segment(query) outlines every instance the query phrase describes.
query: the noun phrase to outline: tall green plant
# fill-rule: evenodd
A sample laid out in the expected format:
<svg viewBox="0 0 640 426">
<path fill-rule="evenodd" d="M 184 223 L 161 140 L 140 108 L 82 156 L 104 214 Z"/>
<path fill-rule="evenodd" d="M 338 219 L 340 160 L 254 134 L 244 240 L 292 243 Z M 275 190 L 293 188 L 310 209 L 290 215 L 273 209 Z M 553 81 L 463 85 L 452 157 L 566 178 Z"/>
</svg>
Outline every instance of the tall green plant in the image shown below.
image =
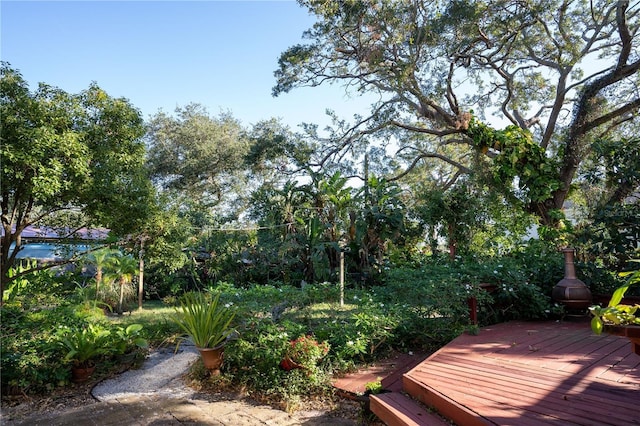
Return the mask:
<svg viewBox="0 0 640 426">
<path fill-rule="evenodd" d="M 2 196 L 3 233 L 0 248 L 0 294 L 16 276 L 10 277 L 7 272 L 14 266 L 22 244 L 21 234 L 29 226 L 49 225 L 59 219 L 64 218 L 63 228 L 81 226 L 91 222 L 109 228 L 114 235 L 126 235 L 139 226 L 148 214 L 147 208 L 153 189 L 144 169 L 145 145 L 141 139 L 145 132 L 142 114 L 125 99 L 113 98 L 94 84 L 76 96 L 42 83 L 33 93 L 19 71 L 11 68 L 7 62 L 0 62 L 0 114 L 3 118 L 0 140 L 0 155 L 2 162 L 0 173 L 0 192 Z M 77 215 L 84 216 L 82 221 L 68 220 Z"/>
<path fill-rule="evenodd" d="M 86 260 L 92 264 L 96 269 L 95 275 L 96 287 L 96 299 L 98 295 L 100 290 L 100 285 L 103 280 L 103 272 L 106 266 L 108 267 L 111 257 L 119 254 L 119 251 L 108 247 L 104 247 L 97 250 L 91 252 L 86 255 Z"/>
<path fill-rule="evenodd" d="M 119 288 L 119 295 L 117 309 L 118 314 L 122 314 L 125 297 L 125 286 L 130 285 L 138 270 L 138 264 L 137 260 L 130 256 L 121 254 L 109 258 L 108 266 L 110 270 L 109 277 L 118 282 Z"/>
<path fill-rule="evenodd" d="M 223 344 L 233 331 L 231 327 L 232 322 L 235 316 L 235 312 L 223 305 L 219 305 L 220 293 L 216 294 L 210 302 L 202 293 L 191 292 L 184 295 L 179 308 L 176 308 L 176 314 L 173 319 L 182 330 L 191 337 L 195 345 L 200 348 L 214 348 Z"/>
</svg>

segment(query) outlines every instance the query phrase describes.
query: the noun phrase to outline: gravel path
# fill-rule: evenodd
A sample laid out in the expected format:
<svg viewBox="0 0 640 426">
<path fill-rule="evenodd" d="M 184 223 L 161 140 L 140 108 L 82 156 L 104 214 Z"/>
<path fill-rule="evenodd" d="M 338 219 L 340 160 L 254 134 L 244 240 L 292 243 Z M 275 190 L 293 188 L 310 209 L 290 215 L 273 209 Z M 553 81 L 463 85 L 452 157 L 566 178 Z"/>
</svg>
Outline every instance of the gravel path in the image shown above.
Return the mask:
<svg viewBox="0 0 640 426">
<path fill-rule="evenodd" d="M 192 398 L 195 392 L 186 386 L 181 377 L 187 372 L 189 368 L 199 357 L 198 352 L 194 345 L 184 341 L 176 352 L 174 348 L 162 348 L 151 353 L 144 362 L 141 368 L 127 371 L 119 375 L 104 381 L 94 387 L 91 393 L 98 401 L 111 401 L 123 398 L 142 395 L 147 396 L 156 395 L 177 398 Z"/>
</svg>

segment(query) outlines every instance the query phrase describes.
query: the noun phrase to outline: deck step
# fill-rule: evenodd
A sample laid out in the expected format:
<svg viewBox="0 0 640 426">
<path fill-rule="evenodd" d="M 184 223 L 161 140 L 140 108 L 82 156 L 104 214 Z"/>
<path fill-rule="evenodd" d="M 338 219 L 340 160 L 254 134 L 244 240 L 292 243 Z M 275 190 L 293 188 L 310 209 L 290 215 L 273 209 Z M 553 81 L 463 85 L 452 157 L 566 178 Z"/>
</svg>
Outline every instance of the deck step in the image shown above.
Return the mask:
<svg viewBox="0 0 640 426">
<path fill-rule="evenodd" d="M 454 424 L 468 426 L 484 426 L 496 424 L 483 418 L 445 395 L 440 393 L 410 376 L 411 372 L 403 376 L 403 387 L 405 392 L 412 398 L 438 411 L 443 417 L 449 419 Z"/>
<path fill-rule="evenodd" d="M 451 424 L 446 422 L 439 416 L 427 410 L 417 402 L 401 393 L 397 392 L 390 392 L 370 396 L 370 410 L 381 420 L 388 426 L 448 426 Z"/>
</svg>

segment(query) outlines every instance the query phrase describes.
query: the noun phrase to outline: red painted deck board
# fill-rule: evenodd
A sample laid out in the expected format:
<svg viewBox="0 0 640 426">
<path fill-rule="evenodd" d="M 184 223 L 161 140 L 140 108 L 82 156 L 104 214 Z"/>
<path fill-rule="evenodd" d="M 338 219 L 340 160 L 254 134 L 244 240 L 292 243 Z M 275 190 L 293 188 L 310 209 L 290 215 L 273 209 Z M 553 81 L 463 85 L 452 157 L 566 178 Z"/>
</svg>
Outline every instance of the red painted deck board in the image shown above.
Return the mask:
<svg viewBox="0 0 640 426">
<path fill-rule="evenodd" d="M 380 361 L 369 367 L 358 370 L 357 372 L 340 377 L 333 380 L 333 386 L 338 389 L 353 394 L 363 394 L 366 389 L 366 384 L 380 380 L 384 389 L 398 392 L 402 391 L 402 382 L 403 374 L 410 370 L 423 361 L 426 356 L 424 353 L 397 353 L 387 359 Z"/>
<path fill-rule="evenodd" d="M 599 425 L 629 425 L 640 424 L 640 356 L 633 353 L 629 341 L 623 337 L 606 335 L 596 336 L 590 330 L 588 321 L 567 322 L 511 322 L 483 328 L 478 336 L 462 335 L 404 375 L 404 387 L 413 397 L 430 405 L 461 425 L 472 424 L 519 425 L 534 424 Z"/>
<path fill-rule="evenodd" d="M 411 399 L 398 392 L 392 392 L 371 396 L 371 407 L 375 414 L 389 426 L 419 426 L 423 425 L 434 426 L 446 426 L 449 424 L 439 417 L 427 411 L 422 407 L 418 405 Z"/>
</svg>

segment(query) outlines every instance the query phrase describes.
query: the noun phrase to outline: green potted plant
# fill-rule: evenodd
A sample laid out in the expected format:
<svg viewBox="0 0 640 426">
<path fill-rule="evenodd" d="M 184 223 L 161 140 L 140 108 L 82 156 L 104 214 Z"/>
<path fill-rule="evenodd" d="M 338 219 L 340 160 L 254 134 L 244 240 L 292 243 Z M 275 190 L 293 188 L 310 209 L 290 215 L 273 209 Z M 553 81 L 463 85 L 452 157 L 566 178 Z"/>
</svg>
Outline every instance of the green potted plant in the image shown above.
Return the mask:
<svg viewBox="0 0 640 426">
<path fill-rule="evenodd" d="M 72 381 L 77 383 L 85 381 L 92 375 L 96 367 L 96 360 L 109 352 L 109 338 L 110 334 L 109 330 L 104 329 L 97 325 L 90 324 L 83 328 L 78 330 L 73 330 L 63 335 L 59 342 L 60 346 L 67 351 L 64 360 L 72 363 Z"/>
<path fill-rule="evenodd" d="M 311 336 L 304 335 L 294 340 L 290 341 L 284 353 L 280 366 L 286 370 L 291 370 L 297 368 L 312 370 L 316 367 L 318 362 L 327 354 L 330 348 L 328 342 L 319 342 Z"/>
<path fill-rule="evenodd" d="M 630 286 L 635 284 L 640 283 L 640 268 L 638 270 L 623 272 L 619 275 L 627 277 L 627 282 L 622 286 L 615 290 L 607 306 L 608 307 L 592 306 L 589 308 L 593 317 L 591 321 L 591 327 L 595 334 L 600 334 L 604 331 L 610 334 L 625 336 L 632 342 L 635 353 L 640 355 L 640 305 L 637 304 L 633 305 L 622 303 L 626 292 Z M 632 262 L 640 262 L 640 260 L 636 259 Z"/>
<path fill-rule="evenodd" d="M 216 294 L 210 301 L 203 293 L 190 292 L 184 295 L 173 319 L 177 324 L 192 340 L 199 352 L 206 368 L 213 373 L 218 374 L 222 363 L 225 344 L 234 331 L 231 326 L 236 313 L 219 303 L 220 293 Z"/>
<path fill-rule="evenodd" d="M 143 357 L 144 352 L 140 350 L 148 348 L 148 341 L 142 337 L 142 332 L 143 326 L 140 324 L 131 324 L 126 327 L 117 327 L 112 334 L 112 340 L 110 350 L 122 361 L 129 364 L 133 362 L 136 359 Z"/>
</svg>

